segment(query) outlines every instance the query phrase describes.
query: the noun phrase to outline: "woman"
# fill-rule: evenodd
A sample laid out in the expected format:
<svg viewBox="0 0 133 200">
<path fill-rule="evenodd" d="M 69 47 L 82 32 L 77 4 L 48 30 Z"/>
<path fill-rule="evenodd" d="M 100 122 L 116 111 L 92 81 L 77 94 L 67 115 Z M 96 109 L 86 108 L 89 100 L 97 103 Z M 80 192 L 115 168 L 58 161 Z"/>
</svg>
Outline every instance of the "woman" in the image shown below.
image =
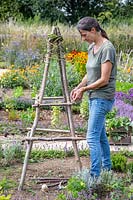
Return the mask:
<svg viewBox="0 0 133 200">
<path fill-rule="evenodd" d="M 76 88 L 72 90 L 71 95 L 71 101 L 81 100 L 84 92 L 88 91 L 89 101 L 89 115 L 87 135 L 87 142 L 89 146 L 90 152 L 91 166 L 90 173 L 92 177 L 97 177 L 100 175 L 101 167 L 106 170 L 110 170 L 111 168 L 110 149 L 106 133 L 105 126 L 105 119 L 106 115 L 111 109 L 113 105 L 114 101 L 115 90 L 116 76 L 116 54 L 115 49 L 111 42 L 110 42 L 106 33 L 100 26 L 98 22 L 94 18 L 88 17 L 84 17 L 77 23 L 77 28 L 80 33 L 82 40 L 87 42 L 90 44 L 88 50 L 88 60 L 86 66 L 87 73 L 81 82 Z"/>
</svg>

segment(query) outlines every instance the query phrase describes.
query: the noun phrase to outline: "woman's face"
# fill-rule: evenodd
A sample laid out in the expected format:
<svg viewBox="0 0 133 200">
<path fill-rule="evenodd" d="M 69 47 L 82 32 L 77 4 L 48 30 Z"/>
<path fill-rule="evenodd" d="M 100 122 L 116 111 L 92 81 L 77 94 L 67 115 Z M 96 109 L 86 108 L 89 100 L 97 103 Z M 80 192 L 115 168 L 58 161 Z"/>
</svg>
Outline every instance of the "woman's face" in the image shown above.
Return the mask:
<svg viewBox="0 0 133 200">
<path fill-rule="evenodd" d="M 93 28 L 90 30 L 92 31 L 80 30 L 80 32 L 82 40 L 88 42 L 90 44 L 94 42 L 95 40 L 95 29 Z"/>
</svg>

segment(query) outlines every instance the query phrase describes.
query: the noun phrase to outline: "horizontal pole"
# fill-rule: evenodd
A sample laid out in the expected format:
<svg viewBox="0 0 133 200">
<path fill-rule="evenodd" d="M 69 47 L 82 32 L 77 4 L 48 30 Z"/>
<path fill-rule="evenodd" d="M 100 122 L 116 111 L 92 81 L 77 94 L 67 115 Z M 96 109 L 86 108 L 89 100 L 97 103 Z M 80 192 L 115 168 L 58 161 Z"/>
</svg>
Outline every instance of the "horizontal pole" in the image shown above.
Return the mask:
<svg viewBox="0 0 133 200">
<path fill-rule="evenodd" d="M 64 103 L 58 103 L 54 102 L 56 103 L 52 102 L 54 103 L 49 103 L 39 104 L 35 104 L 31 106 L 36 107 L 49 106 L 66 106 L 74 104 L 70 102 Z"/>
<path fill-rule="evenodd" d="M 43 97 L 43 100 L 64 100 L 64 97 L 63 96 L 60 96 L 56 97 Z M 37 98 L 32 98 L 33 100 L 37 100 Z"/>
<path fill-rule="evenodd" d="M 56 129 L 48 129 L 40 128 L 36 128 L 35 132 L 36 131 L 42 131 L 47 132 L 60 133 L 70 133 L 70 130 L 66 130 Z M 31 130 L 31 128 L 27 128 L 27 130 Z M 76 132 L 75 131 L 75 133 L 76 133 Z"/>
<path fill-rule="evenodd" d="M 62 137 L 48 138 L 44 138 L 32 137 L 28 137 L 22 140 L 25 141 L 76 141 L 85 140 L 85 138 L 81 137 Z"/>
<path fill-rule="evenodd" d="M 57 97 L 43 97 L 43 100 L 49 100 L 56 99 L 54 100 L 58 99 L 56 100 L 61 100 L 65 98 L 63 96 L 59 96 Z"/>
<path fill-rule="evenodd" d="M 29 180 L 44 180 L 48 181 L 51 180 L 49 181 L 57 180 L 55 181 L 67 180 L 71 178 L 69 177 L 65 178 L 61 178 L 51 177 L 38 177 L 36 178 L 32 178 Z"/>
</svg>

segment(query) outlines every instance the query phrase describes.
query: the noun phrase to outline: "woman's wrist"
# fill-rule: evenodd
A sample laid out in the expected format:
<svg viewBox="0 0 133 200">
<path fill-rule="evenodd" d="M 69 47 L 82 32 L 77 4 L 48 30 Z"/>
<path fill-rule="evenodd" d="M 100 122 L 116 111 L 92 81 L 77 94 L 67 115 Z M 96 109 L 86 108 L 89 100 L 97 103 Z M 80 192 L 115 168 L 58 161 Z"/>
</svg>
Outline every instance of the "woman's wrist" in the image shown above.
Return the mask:
<svg viewBox="0 0 133 200">
<path fill-rule="evenodd" d="M 86 87 L 84 86 L 80 88 L 82 92 L 85 92 L 86 91 Z"/>
<path fill-rule="evenodd" d="M 84 86 L 83 88 L 82 86 L 82 91 L 85 92 L 89 90 L 90 89 L 86 86 Z"/>
</svg>

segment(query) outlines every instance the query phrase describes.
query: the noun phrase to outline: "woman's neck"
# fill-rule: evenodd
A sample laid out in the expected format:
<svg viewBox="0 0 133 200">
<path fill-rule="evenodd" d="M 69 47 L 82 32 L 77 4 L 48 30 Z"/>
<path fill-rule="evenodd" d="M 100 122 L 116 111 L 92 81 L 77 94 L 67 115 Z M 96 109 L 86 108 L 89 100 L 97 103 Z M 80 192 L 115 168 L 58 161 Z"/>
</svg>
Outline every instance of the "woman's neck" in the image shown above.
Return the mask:
<svg viewBox="0 0 133 200">
<path fill-rule="evenodd" d="M 100 36 L 99 34 L 95 40 L 95 42 L 94 42 L 96 47 L 100 47 L 107 39 L 101 36 L 101 33 Z"/>
<path fill-rule="evenodd" d="M 108 40 L 100 35 L 98 38 L 97 36 L 97 38 L 94 43 L 95 43 L 93 51 L 94 51 L 94 54 L 97 53 L 97 52 L 103 44 L 106 40 L 107 41 Z"/>
</svg>

